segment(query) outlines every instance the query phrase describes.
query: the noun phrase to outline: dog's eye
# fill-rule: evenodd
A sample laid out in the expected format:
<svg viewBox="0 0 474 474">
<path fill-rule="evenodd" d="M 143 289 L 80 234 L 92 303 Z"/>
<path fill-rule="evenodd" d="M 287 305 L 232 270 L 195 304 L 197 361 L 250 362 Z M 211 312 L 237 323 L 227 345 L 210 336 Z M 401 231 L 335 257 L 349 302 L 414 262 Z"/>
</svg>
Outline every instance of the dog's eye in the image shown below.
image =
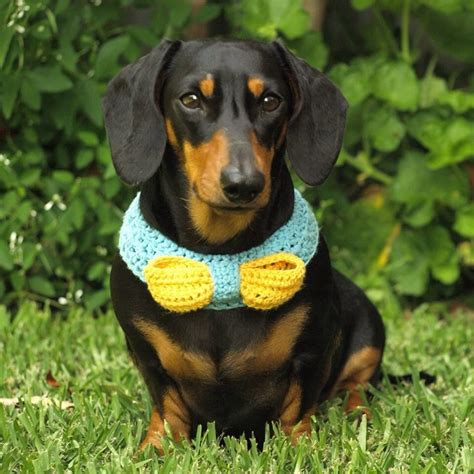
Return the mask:
<svg viewBox="0 0 474 474">
<path fill-rule="evenodd" d="M 184 106 L 190 109 L 195 109 L 199 108 L 201 104 L 199 98 L 196 94 L 190 93 L 191 94 L 186 94 L 181 97 L 180 99 Z"/>
<path fill-rule="evenodd" d="M 267 112 L 271 112 L 276 110 L 279 106 L 281 102 L 281 99 L 274 95 L 270 94 L 266 96 L 265 96 L 263 100 L 263 109 Z"/>
</svg>

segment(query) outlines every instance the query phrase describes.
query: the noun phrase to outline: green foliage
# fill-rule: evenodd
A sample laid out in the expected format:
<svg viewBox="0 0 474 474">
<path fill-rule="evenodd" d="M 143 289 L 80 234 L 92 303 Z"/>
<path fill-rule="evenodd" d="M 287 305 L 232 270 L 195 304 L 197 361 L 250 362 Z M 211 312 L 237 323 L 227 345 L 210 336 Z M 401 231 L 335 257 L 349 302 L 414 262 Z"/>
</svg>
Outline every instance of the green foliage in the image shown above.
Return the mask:
<svg viewBox="0 0 474 474">
<path fill-rule="evenodd" d="M 463 291 L 470 282 L 474 257 L 474 209 L 468 175 L 474 153 L 474 54 L 473 45 L 474 5 L 473 0 L 353 0 L 350 13 L 327 6 L 332 19 L 327 29 L 336 24 L 347 37 L 342 41 L 312 29 L 312 20 L 302 1 L 280 0 L 211 1 L 194 12 L 189 0 L 112 0 L 105 2 L 73 2 L 65 0 L 3 2 L 0 7 L 0 270 L 0 298 L 6 303 L 29 297 L 60 306 L 79 301 L 92 310 L 108 302 L 108 275 L 122 213 L 133 193 L 115 177 L 103 125 L 100 100 L 109 79 L 124 65 L 139 57 L 163 37 L 181 37 L 189 24 L 216 21 L 234 37 L 270 40 L 281 36 L 289 47 L 314 66 L 323 69 L 342 90 L 350 104 L 343 150 L 330 180 L 318 190 L 306 190 L 307 196 L 315 202 L 336 265 L 368 289 L 372 298 L 388 311 L 399 311 L 399 297 L 447 297 Z M 364 10 L 364 22 L 357 23 L 357 10 Z"/>
<path fill-rule="evenodd" d="M 27 297 L 50 300 L 52 304 L 63 305 L 73 302 L 82 302 L 91 310 L 108 302 L 108 274 L 123 210 L 133 191 L 124 188 L 115 175 L 103 126 L 100 98 L 110 78 L 126 63 L 136 59 L 144 49 L 156 44 L 164 34 L 176 35 L 192 13 L 188 3 L 173 4 L 173 10 L 166 10 L 166 2 L 156 6 L 156 2 L 141 2 L 141 7 L 150 7 L 145 11 L 155 19 L 150 26 L 127 25 L 120 11 L 131 2 L 124 1 L 90 2 L 51 1 L 45 0 L 41 2 L 9 2 L 0 8 L 0 98 L 1 105 L 0 132 L 4 139 L 0 151 L 0 267 L 1 271 L 0 298 L 7 303 Z"/>
<path fill-rule="evenodd" d="M 474 156 L 474 115 L 472 111 L 472 89 L 468 91 L 469 81 L 459 81 L 465 88 L 453 89 L 453 76 L 435 75 L 437 57 L 443 51 L 433 51 L 431 61 L 422 60 L 422 43 L 411 42 L 417 35 L 410 36 L 410 21 L 441 12 L 472 15 L 473 2 L 401 1 L 355 1 L 351 4 L 358 9 L 372 8 L 370 29 L 381 28 L 390 35 L 386 41 L 388 48 L 375 47 L 370 41 L 363 45 L 370 54 L 331 67 L 328 72 L 333 81 L 340 86 L 350 103 L 349 116 L 344 145 L 336 175 L 321 191 L 319 197 L 332 203 L 334 188 L 361 196 L 353 202 L 325 207 L 324 219 L 330 243 L 335 242 L 333 254 L 336 264 L 364 284 L 387 287 L 384 282 L 392 283 L 397 295 L 436 297 L 454 295 L 457 288 L 462 291 L 462 271 L 467 275 L 464 284 L 469 285 L 469 268 L 473 261 L 462 257 L 473 248 L 472 190 L 468 180 L 469 162 Z M 383 8 L 400 18 L 401 29 L 399 39 L 394 33 Z M 469 34 L 456 36 L 457 48 L 466 50 L 474 31 L 472 22 Z M 459 65 L 455 75 L 461 76 L 473 68 L 471 64 Z M 427 28 L 434 43 L 445 40 Z M 374 299 L 388 299 L 385 290 Z M 350 182 L 357 181 L 359 190 L 355 191 Z M 356 244 L 348 243 L 348 236 L 360 242 Z"/>
</svg>

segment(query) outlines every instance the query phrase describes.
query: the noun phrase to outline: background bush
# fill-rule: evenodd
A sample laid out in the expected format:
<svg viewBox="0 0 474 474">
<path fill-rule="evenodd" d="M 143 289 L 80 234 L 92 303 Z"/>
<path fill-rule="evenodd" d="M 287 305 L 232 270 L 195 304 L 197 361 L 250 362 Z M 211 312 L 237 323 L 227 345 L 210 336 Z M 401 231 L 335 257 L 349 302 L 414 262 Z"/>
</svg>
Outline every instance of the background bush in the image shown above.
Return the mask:
<svg viewBox="0 0 474 474">
<path fill-rule="evenodd" d="M 474 246 L 474 206 L 472 201 L 474 141 L 474 0 L 398 0 L 306 1 L 326 8 L 309 14 L 299 0 L 258 0 L 199 2 L 167 0 L 25 1 L 0 2 L 0 298 L 7 306 L 27 297 L 60 307 L 79 302 L 92 310 L 108 303 L 108 274 L 123 210 L 135 192 L 120 183 L 113 170 L 101 116 L 100 99 L 110 78 L 125 64 L 137 59 L 165 36 L 179 38 L 213 35 L 272 39 L 280 35 L 295 52 L 326 73 L 340 87 L 351 104 L 343 151 L 328 182 L 318 189 L 304 189 L 321 220 L 336 266 L 356 279 L 385 311 L 397 313 L 407 300 L 456 298 L 467 294 L 473 282 Z"/>
</svg>

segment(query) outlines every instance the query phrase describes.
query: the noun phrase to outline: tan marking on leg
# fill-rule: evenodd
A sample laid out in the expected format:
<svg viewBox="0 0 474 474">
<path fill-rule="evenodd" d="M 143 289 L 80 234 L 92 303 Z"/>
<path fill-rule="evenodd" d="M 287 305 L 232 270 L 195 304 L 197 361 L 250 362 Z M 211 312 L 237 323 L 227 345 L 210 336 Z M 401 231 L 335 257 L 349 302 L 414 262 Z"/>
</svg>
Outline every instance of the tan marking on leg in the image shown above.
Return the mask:
<svg viewBox="0 0 474 474">
<path fill-rule="evenodd" d="M 364 403 L 359 392 L 360 389 L 367 389 L 369 381 L 377 369 L 379 365 L 381 357 L 381 352 L 378 348 L 372 347 L 364 347 L 350 356 L 348 360 L 343 368 L 333 391 L 333 395 L 341 391 L 345 390 L 349 391 L 349 396 L 346 408 L 346 412 L 354 410 Z"/>
<path fill-rule="evenodd" d="M 166 434 L 165 425 L 165 421 L 167 422 L 174 439 L 177 442 L 183 439 L 189 439 L 190 435 L 190 429 L 189 412 L 180 395 L 176 388 L 170 387 L 165 394 L 163 400 L 163 418 L 155 406 L 153 409 L 149 427 L 145 438 L 139 447 L 142 451 L 147 445 L 151 444 L 163 455 L 162 439 Z"/>
<path fill-rule="evenodd" d="M 291 436 L 292 443 L 296 443 L 301 436 L 305 434 L 309 434 L 311 430 L 311 418 L 315 413 L 317 407 L 313 407 L 305 412 L 301 418 L 298 417 L 301 409 L 301 399 L 302 395 L 301 391 L 301 387 L 297 381 L 292 380 L 288 388 L 281 410 L 279 417 L 282 430 L 287 436 Z"/>
<path fill-rule="evenodd" d="M 311 418 L 316 412 L 316 407 L 314 406 L 304 414 L 300 421 L 295 425 L 291 431 L 291 438 L 292 444 L 296 445 L 300 437 L 304 435 L 310 435 L 311 431 Z"/>
<path fill-rule="evenodd" d="M 172 386 L 166 393 L 164 397 L 163 404 L 164 419 L 169 423 L 171 431 L 175 440 L 179 440 L 181 438 L 189 438 L 190 430 L 190 422 L 188 410 L 177 389 Z"/>
<path fill-rule="evenodd" d="M 226 355 L 221 365 L 222 371 L 232 377 L 239 377 L 247 373 L 254 373 L 272 371 L 277 369 L 283 365 L 288 359 L 308 317 L 309 309 L 308 305 L 302 305 L 290 311 L 273 324 L 267 336 L 262 340 L 242 350 L 237 351 L 233 351 Z"/>
<path fill-rule="evenodd" d="M 290 435 L 297 421 L 301 406 L 301 387 L 295 380 L 291 381 L 284 399 L 279 417 L 282 429 L 287 435 Z"/>
<path fill-rule="evenodd" d="M 371 417 L 371 413 L 369 408 L 364 406 L 364 401 L 361 395 L 360 390 L 362 389 L 360 385 L 355 384 L 351 387 L 346 387 L 346 390 L 348 390 L 348 397 L 346 405 L 344 409 L 347 414 L 360 408 L 367 416 L 369 418 Z"/>
<path fill-rule="evenodd" d="M 186 351 L 170 338 L 166 332 L 157 326 L 145 320 L 136 317 L 133 322 L 137 328 L 154 349 L 163 367 L 169 375 L 176 379 L 192 379 L 194 378 L 209 381 L 215 380 L 216 376 L 216 367 L 210 357 L 204 354 L 194 352 Z"/>
<path fill-rule="evenodd" d="M 205 97 L 209 98 L 213 96 L 215 86 L 215 82 L 212 74 L 207 74 L 205 78 L 200 81 L 199 82 L 199 87 L 201 92 Z"/>
<path fill-rule="evenodd" d="M 247 82 L 247 86 L 251 93 L 257 98 L 263 93 L 264 87 L 264 82 L 261 78 L 257 77 L 250 77 Z"/>
<path fill-rule="evenodd" d="M 162 418 L 155 407 L 154 407 L 152 411 L 149 427 L 146 435 L 139 448 L 141 450 L 145 449 L 149 444 L 153 445 L 161 454 L 163 454 L 163 450 L 161 442 L 161 438 L 165 433 L 164 427 L 164 423 Z"/>
</svg>

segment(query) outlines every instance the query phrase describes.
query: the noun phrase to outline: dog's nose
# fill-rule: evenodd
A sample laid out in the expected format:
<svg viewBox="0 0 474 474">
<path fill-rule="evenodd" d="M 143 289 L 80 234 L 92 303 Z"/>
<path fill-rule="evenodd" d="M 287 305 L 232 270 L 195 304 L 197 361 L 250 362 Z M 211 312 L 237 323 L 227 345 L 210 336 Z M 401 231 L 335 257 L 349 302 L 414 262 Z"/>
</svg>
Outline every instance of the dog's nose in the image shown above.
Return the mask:
<svg viewBox="0 0 474 474">
<path fill-rule="evenodd" d="M 244 173 L 234 168 L 229 168 L 222 172 L 220 181 L 222 189 L 226 197 L 230 202 L 238 204 L 245 204 L 253 201 L 264 188 L 264 177 L 262 173 L 256 170 L 250 173 Z"/>
</svg>

